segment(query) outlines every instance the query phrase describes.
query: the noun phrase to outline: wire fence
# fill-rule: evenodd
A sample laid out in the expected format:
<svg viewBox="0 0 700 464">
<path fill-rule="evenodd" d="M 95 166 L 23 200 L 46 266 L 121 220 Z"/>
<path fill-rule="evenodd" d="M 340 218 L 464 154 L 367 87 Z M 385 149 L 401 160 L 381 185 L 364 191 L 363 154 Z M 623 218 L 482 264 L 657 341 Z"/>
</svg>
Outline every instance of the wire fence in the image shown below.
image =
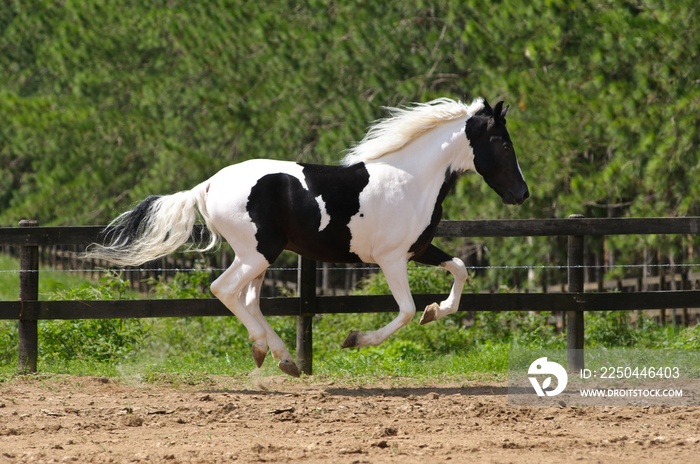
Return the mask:
<svg viewBox="0 0 700 464">
<path fill-rule="evenodd" d="M 529 285 L 532 270 L 541 270 L 542 293 L 530 289 L 501 292 L 492 288 L 477 292 L 465 292 L 460 301 L 459 311 L 543 311 L 558 311 L 567 331 L 568 366 L 575 370 L 583 367 L 584 311 L 627 311 L 660 310 L 659 321 L 666 324 L 666 308 L 672 308 L 672 322 L 677 323 L 676 307 L 681 309 L 681 324 L 688 325 L 691 321 L 689 310 L 698 306 L 698 292 L 692 289 L 700 279 L 700 273 L 693 273 L 694 283 L 689 287 L 690 270 L 698 265 L 691 262 L 700 259 L 696 240 L 700 233 L 700 218 L 659 218 L 591 219 L 571 215 L 570 219 L 450 221 L 440 223 L 436 236 L 441 237 L 511 237 L 566 236 L 566 245 L 559 239 L 556 244 L 565 249 L 555 253 L 567 264 L 493 264 L 487 260 L 466 259 L 469 270 L 503 270 L 512 275 L 515 289 L 526 270 Z M 53 268 L 63 272 L 125 272 L 128 280 L 136 271 L 154 275 L 154 269 L 182 272 L 205 271 L 213 274 L 227 267 L 232 258 L 225 253 L 203 260 L 187 258 L 156 262 L 137 268 L 116 269 L 99 262 L 80 262 L 74 252 L 95 240 L 102 228 L 96 227 L 58 228 L 37 226 L 35 221 L 22 221 L 19 228 L 0 228 L 0 246 L 20 247 L 21 269 L 11 270 L 19 274 L 19 300 L 0 302 L 0 316 L 6 319 L 18 319 L 20 370 L 35 372 L 38 347 L 38 320 L 53 319 L 177 317 L 230 315 L 221 303 L 211 298 L 153 300 L 149 299 L 90 301 L 90 314 L 85 313 L 85 304 L 77 305 L 75 301 L 39 301 L 39 268 Z M 332 271 L 346 271 L 348 275 L 365 272 L 376 272 L 377 266 L 331 267 L 300 259 L 301 268 L 276 266 L 272 272 L 298 272 L 297 288 L 299 297 L 264 298 L 260 300 L 263 314 L 297 317 L 297 354 L 302 353 L 302 371 L 307 364 L 310 372 L 311 323 L 315 314 L 383 312 L 395 310 L 390 295 L 362 296 L 333 295 L 317 299 L 318 269 L 322 269 L 324 278 Z M 626 264 L 609 260 L 596 245 L 596 256 L 586 255 L 586 236 L 595 240 L 608 235 L 638 235 L 642 234 L 682 234 L 690 237 L 691 243 L 683 253 L 682 259 L 661 258 L 657 251 L 650 255 L 645 247 L 643 263 Z M 588 273 L 590 269 L 605 270 L 620 268 L 641 271 L 635 281 L 641 284 L 638 292 L 586 292 L 586 281 L 594 280 L 600 290 L 602 272 Z M 414 294 L 417 307 L 430 304 L 442 296 L 435 294 Z M 565 276 L 567 287 L 561 284 L 561 292 L 547 293 L 547 282 Z M 658 273 L 658 283 L 651 286 L 643 280 L 654 272 Z M 670 283 L 664 271 L 672 269 L 670 278 L 674 291 L 665 291 Z M 61 252 L 49 257 L 49 250 L 56 250 L 56 246 L 62 246 Z M 355 279 L 345 277 L 345 285 L 357 283 Z"/>
<path fill-rule="evenodd" d="M 483 266 L 466 266 L 467 270 L 539 270 L 548 269 L 557 270 L 580 269 L 601 269 L 605 270 L 616 269 L 641 269 L 646 268 L 685 269 L 700 268 L 700 263 L 685 263 L 681 264 L 617 264 L 601 266 L 597 265 L 505 265 Z M 67 269 L 42 269 L 41 272 L 59 273 L 83 273 L 92 270 L 102 272 L 122 272 L 126 271 L 139 272 L 194 272 L 205 271 L 209 272 L 219 271 L 224 272 L 227 268 L 204 267 L 186 268 L 123 268 Z M 369 267 L 332 267 L 328 268 L 320 267 L 315 268 L 319 271 L 327 270 L 332 271 L 376 271 L 381 269 L 378 265 Z M 39 270 L 4 269 L 0 270 L 0 274 L 16 274 L 24 272 L 40 272 Z M 413 270 L 430 270 L 443 271 L 440 267 L 430 266 L 415 266 L 407 268 L 409 272 Z M 269 267 L 267 271 L 297 271 L 301 268 L 297 267 Z"/>
</svg>

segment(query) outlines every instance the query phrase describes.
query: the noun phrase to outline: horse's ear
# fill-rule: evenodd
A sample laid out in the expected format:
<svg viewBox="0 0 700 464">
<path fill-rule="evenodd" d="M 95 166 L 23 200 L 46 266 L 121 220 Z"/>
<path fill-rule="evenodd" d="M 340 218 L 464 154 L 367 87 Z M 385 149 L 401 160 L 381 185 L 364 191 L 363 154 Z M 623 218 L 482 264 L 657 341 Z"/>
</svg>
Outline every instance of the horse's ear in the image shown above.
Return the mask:
<svg viewBox="0 0 700 464">
<path fill-rule="evenodd" d="M 501 114 L 504 101 L 499 101 L 495 106 L 493 109 L 493 118 L 495 123 L 497 123 L 497 124 L 501 122 Z"/>
<path fill-rule="evenodd" d="M 493 115 L 493 110 L 491 106 L 489 104 L 486 99 L 483 99 L 484 108 L 489 115 Z"/>
<path fill-rule="evenodd" d="M 509 105 L 505 105 L 507 106 L 502 110 L 502 112 L 500 116 L 504 123 L 505 125 L 505 119 L 507 112 L 509 108 Z"/>
<path fill-rule="evenodd" d="M 509 105 L 503 108 L 504 101 L 499 101 L 496 105 L 493 110 L 493 120 L 496 125 L 505 125 L 506 121 L 505 116 L 506 116 Z"/>
</svg>

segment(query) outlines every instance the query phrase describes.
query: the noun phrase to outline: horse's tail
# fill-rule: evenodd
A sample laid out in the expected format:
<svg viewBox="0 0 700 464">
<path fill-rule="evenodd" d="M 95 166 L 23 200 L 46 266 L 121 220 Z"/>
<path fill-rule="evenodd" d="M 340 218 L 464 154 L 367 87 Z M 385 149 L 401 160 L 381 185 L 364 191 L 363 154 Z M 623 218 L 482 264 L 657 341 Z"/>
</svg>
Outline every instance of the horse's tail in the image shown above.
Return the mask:
<svg viewBox="0 0 700 464">
<path fill-rule="evenodd" d="M 182 191 L 168 196 L 150 196 L 136 206 L 133 210 L 123 213 L 108 225 L 102 233 L 107 244 L 91 244 L 84 256 L 88 258 L 103 259 L 115 264 L 125 266 L 136 266 L 172 253 L 188 241 L 192 236 L 196 219 L 201 215 L 207 225 L 210 235 L 207 246 L 193 249 L 195 251 L 206 251 L 217 245 L 219 235 L 209 223 L 206 205 L 207 183 L 203 183 L 188 191 Z"/>
</svg>

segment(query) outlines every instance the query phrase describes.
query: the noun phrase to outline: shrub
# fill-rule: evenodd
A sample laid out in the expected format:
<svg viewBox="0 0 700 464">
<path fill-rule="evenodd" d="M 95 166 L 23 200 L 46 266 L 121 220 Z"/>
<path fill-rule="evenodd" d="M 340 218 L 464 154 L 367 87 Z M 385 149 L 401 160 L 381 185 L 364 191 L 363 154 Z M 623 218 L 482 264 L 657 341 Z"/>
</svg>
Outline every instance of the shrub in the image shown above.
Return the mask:
<svg viewBox="0 0 700 464">
<path fill-rule="evenodd" d="M 139 319 L 86 319 L 84 320 L 63 320 L 41 321 L 39 333 L 40 356 L 45 360 L 77 360 L 110 361 L 126 357 L 145 344 L 148 333 L 145 323 Z M 122 278 L 121 274 L 110 271 L 95 284 L 87 282 L 78 287 L 69 289 L 58 289 L 49 296 L 50 300 L 98 300 L 127 299 L 129 288 L 129 281 Z"/>
</svg>

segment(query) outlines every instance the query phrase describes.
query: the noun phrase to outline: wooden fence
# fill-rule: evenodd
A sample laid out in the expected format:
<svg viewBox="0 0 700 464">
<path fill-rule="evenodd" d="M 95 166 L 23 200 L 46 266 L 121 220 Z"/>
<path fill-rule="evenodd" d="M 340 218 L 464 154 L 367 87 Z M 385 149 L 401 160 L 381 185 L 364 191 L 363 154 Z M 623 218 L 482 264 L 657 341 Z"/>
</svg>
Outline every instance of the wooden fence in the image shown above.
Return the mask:
<svg viewBox="0 0 700 464">
<path fill-rule="evenodd" d="M 459 311 L 563 311 L 566 315 L 568 367 L 571 372 L 582 369 L 584 340 L 583 311 L 636 310 L 679 308 L 700 308 L 700 290 L 652 291 L 629 293 L 584 293 L 584 241 L 586 236 L 662 234 L 679 234 L 693 236 L 694 241 L 700 234 L 700 217 L 676 218 L 636 218 L 592 219 L 574 215 L 567 219 L 444 221 L 438 226 L 437 237 L 511 237 L 568 236 L 567 257 L 568 291 L 564 293 L 464 293 L 460 303 Z M 35 221 L 21 221 L 20 227 L 0 228 L 0 245 L 20 247 L 20 288 L 18 301 L 0 301 L 0 319 L 18 319 L 19 353 L 19 372 L 35 372 L 37 368 L 38 344 L 38 320 L 176 317 L 205 316 L 231 316 L 229 311 L 217 299 L 171 300 L 51 301 L 38 301 L 38 246 L 75 245 L 83 247 L 97 240 L 102 227 L 38 227 Z M 300 259 L 298 297 L 274 297 L 261 299 L 261 311 L 267 316 L 297 316 L 297 363 L 301 371 L 312 374 L 312 317 L 317 314 L 346 313 L 392 312 L 398 309 L 392 296 L 318 296 L 316 292 L 316 262 Z M 444 295 L 414 294 L 417 308 L 444 299 Z"/>
</svg>

